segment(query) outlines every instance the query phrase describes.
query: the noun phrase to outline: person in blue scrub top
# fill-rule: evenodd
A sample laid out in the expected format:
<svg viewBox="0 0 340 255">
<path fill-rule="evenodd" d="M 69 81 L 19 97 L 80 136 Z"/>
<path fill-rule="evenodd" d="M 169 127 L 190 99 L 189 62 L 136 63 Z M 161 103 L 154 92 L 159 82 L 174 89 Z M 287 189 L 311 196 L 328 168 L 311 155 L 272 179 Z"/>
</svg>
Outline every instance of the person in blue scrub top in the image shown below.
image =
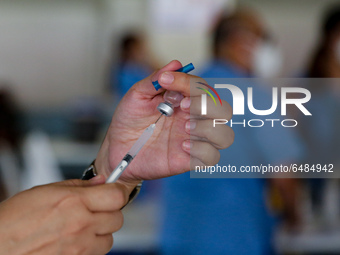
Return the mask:
<svg viewBox="0 0 340 255">
<path fill-rule="evenodd" d="M 270 185 L 274 185 L 281 195 L 284 208 L 282 215 L 293 225 L 298 219 L 296 201 L 297 184 L 295 179 L 191 179 L 189 173 L 163 179 L 163 191 L 164 219 L 162 227 L 161 250 L 163 254 L 224 254 L 240 255 L 248 254 L 257 255 L 274 254 L 273 241 L 273 232 L 276 220 L 266 204 L 266 195 Z M 239 10 L 230 16 L 221 18 L 214 31 L 214 59 L 203 70 L 201 74 L 203 78 L 246 78 L 255 76 L 254 64 L 264 61 L 260 59 L 254 60 L 255 52 L 259 45 L 267 43 L 264 28 L 256 14 L 249 10 Z M 251 128 L 235 125 L 233 129 L 235 133 L 234 144 L 228 149 L 222 150 L 219 165 L 250 166 L 269 163 L 276 164 L 295 162 L 301 158 L 303 150 L 298 138 L 292 130 L 278 126 L 274 128 L 267 125 L 261 128 Z M 254 91 L 255 96 L 254 101 L 258 109 L 268 109 L 271 105 L 271 94 L 265 87 L 259 86 Z M 220 96 L 232 105 L 232 97 L 221 91 Z M 246 112 L 242 119 L 252 119 L 260 117 Z M 270 118 L 283 119 L 277 113 L 271 115 Z M 246 87 L 240 86 L 246 96 Z"/>
<path fill-rule="evenodd" d="M 141 36 L 135 33 L 128 33 L 123 36 L 119 45 L 120 49 L 120 56 L 118 65 L 116 71 L 112 70 L 111 77 L 111 86 L 113 90 L 117 87 L 117 91 L 113 91 L 116 93 L 118 92 L 119 96 L 123 97 L 132 86 L 134 84 L 150 75 L 154 69 L 149 60 L 144 40 Z"/>
</svg>

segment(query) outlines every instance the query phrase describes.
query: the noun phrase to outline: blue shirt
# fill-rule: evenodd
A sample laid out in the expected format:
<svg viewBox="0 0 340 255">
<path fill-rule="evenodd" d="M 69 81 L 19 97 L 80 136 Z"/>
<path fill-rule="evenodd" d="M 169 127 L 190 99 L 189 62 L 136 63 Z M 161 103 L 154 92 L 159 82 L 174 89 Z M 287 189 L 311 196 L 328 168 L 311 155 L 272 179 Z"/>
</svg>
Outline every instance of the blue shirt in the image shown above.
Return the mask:
<svg viewBox="0 0 340 255">
<path fill-rule="evenodd" d="M 152 73 L 151 69 L 147 66 L 139 63 L 131 62 L 126 62 L 119 68 L 117 72 L 118 93 L 122 98 L 132 86 L 139 81 L 142 80 Z M 111 83 L 114 84 L 115 77 L 114 76 L 110 79 L 112 79 Z"/>
<path fill-rule="evenodd" d="M 164 179 L 163 188 L 164 217 L 161 246 L 163 254 L 226 254 L 239 255 L 250 254 L 255 255 L 272 254 L 272 235 L 275 218 L 270 214 L 265 201 L 266 179 L 190 179 L 189 173 L 184 174 Z M 256 165 L 263 163 L 278 163 L 291 162 L 301 157 L 302 149 L 295 134 L 286 128 L 273 128 L 269 127 L 255 128 L 249 128 L 238 125 L 233 128 L 235 135 L 234 144 L 229 148 L 221 151 L 221 157 L 219 165 Z M 216 60 L 209 64 L 200 75 L 204 78 L 240 78 L 247 76 L 229 63 Z M 271 96 L 265 88 L 259 86 L 257 94 L 254 87 L 255 98 L 258 108 L 265 105 L 271 106 Z M 221 92 L 220 96 L 232 105 L 231 95 Z M 247 111 L 242 118 L 249 119 L 254 117 Z M 243 91 L 246 96 L 246 87 L 239 86 Z M 273 114 L 272 118 L 282 118 Z"/>
<path fill-rule="evenodd" d="M 311 164 L 327 164 L 334 163 L 332 164 L 338 163 L 338 159 L 340 154 L 340 140 L 338 135 L 340 126 L 340 105 L 339 98 L 327 87 L 318 91 L 311 90 L 312 98 L 306 105 L 307 109 L 309 109 L 313 116 L 313 118 L 302 116 L 300 122 L 301 124 L 299 128 L 304 139 L 308 147 L 308 151 L 306 161 Z M 324 84 L 320 84 L 321 87 Z"/>
</svg>

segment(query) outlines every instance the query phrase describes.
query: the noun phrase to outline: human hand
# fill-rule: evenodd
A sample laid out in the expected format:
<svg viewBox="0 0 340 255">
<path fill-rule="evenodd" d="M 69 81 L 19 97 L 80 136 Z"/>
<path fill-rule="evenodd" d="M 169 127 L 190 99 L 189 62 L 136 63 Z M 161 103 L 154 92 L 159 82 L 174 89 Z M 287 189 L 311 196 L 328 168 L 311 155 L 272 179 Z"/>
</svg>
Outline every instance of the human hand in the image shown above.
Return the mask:
<svg viewBox="0 0 340 255">
<path fill-rule="evenodd" d="M 120 184 L 111 184 L 99 185 L 105 183 L 105 178 L 100 175 L 89 181 L 72 180 L 36 187 L 18 194 L 0 204 L 0 254 L 26 255 L 31 254 L 37 254 L 61 255 L 68 254 L 95 255 L 106 254 L 112 246 L 113 242 L 112 233 L 120 229 L 123 223 L 123 216 L 120 210 L 127 202 L 130 191 Z"/>
<path fill-rule="evenodd" d="M 165 90 L 180 92 L 184 97 L 179 107 L 175 109 L 174 114 L 170 117 L 163 117 L 158 121 L 153 135 L 122 175 L 120 181 L 127 183 L 136 183 L 140 180 L 161 178 L 182 173 L 191 169 L 190 163 L 205 165 L 215 165 L 219 160 L 219 150 L 230 146 L 233 141 L 234 133 L 228 125 L 218 125 L 214 128 L 212 124 L 214 118 L 230 119 L 232 114 L 231 106 L 224 100 L 222 106 L 214 107 L 214 112 L 208 113 L 203 120 L 200 114 L 201 95 L 202 91 L 198 89 L 190 92 L 190 82 L 206 82 L 202 79 L 191 75 L 172 71 L 182 67 L 181 62 L 173 61 L 167 65 L 133 86 L 121 101 L 116 110 L 104 141 L 95 162 L 97 171 L 107 177 L 113 170 L 147 127 L 156 121 L 160 114 L 157 109 L 158 104 L 164 101 L 163 96 Z M 151 83 L 157 79 L 163 88 L 156 91 Z"/>
</svg>

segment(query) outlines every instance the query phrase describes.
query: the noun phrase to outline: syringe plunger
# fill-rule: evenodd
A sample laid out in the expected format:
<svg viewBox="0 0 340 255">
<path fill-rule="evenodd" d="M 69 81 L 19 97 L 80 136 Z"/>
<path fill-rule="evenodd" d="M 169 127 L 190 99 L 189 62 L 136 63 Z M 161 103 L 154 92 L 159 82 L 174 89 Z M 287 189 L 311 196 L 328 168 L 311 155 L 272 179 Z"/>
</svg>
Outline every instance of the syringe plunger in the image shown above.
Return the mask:
<svg viewBox="0 0 340 255">
<path fill-rule="evenodd" d="M 155 124 L 151 124 L 148 128 L 146 128 L 142 134 L 129 151 L 124 157 L 122 161 L 120 162 L 107 179 L 105 183 L 113 183 L 117 181 L 120 176 L 133 159 L 145 144 L 152 135 L 156 125 Z"/>
</svg>

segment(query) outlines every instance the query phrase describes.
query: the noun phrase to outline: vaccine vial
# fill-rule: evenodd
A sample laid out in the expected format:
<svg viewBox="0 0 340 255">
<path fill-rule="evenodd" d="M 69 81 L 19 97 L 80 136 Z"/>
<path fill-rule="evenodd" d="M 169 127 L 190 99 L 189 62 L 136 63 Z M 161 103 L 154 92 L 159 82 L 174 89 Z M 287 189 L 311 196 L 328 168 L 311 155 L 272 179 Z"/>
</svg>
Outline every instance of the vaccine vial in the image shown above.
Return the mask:
<svg viewBox="0 0 340 255">
<path fill-rule="evenodd" d="M 166 91 L 163 97 L 164 98 L 164 102 L 160 103 L 157 108 L 161 114 L 165 115 L 167 117 L 171 117 L 174 112 L 174 108 L 178 107 L 179 106 L 181 101 L 184 97 L 181 93 L 173 91 Z"/>
</svg>

